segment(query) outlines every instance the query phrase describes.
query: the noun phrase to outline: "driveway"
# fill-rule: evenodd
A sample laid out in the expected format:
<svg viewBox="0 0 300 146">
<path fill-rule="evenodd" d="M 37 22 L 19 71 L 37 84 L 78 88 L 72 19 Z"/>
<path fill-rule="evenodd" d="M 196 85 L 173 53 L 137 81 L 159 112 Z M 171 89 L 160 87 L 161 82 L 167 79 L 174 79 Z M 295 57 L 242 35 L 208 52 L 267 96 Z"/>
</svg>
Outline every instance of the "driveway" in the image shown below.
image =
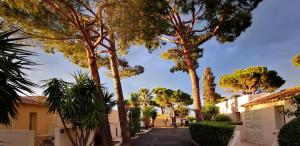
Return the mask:
<svg viewBox="0 0 300 146">
<path fill-rule="evenodd" d="M 194 146 L 191 142 L 191 137 L 188 128 L 154 128 L 149 132 L 142 136 L 132 142 L 133 146 Z"/>
</svg>

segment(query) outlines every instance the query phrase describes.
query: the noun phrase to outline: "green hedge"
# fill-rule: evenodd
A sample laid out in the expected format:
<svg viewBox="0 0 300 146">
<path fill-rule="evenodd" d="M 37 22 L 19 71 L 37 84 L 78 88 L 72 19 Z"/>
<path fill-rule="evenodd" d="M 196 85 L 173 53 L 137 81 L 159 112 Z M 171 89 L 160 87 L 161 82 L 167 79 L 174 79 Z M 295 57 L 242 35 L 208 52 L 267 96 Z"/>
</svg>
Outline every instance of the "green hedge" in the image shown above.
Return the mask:
<svg viewBox="0 0 300 146">
<path fill-rule="evenodd" d="M 227 123 L 220 122 L 204 121 L 203 122 L 193 123 L 189 125 L 190 132 L 193 140 L 201 146 L 226 146 L 233 135 L 234 129 L 235 126 L 231 124 Z"/>
<path fill-rule="evenodd" d="M 216 116 L 214 120 L 218 122 L 232 122 L 232 121 L 231 117 L 223 114 L 220 114 L 216 115 Z"/>
<path fill-rule="evenodd" d="M 280 129 L 280 131 L 278 135 L 278 142 L 280 146 L 300 146 L 300 118 L 297 118 L 288 123 Z"/>
</svg>

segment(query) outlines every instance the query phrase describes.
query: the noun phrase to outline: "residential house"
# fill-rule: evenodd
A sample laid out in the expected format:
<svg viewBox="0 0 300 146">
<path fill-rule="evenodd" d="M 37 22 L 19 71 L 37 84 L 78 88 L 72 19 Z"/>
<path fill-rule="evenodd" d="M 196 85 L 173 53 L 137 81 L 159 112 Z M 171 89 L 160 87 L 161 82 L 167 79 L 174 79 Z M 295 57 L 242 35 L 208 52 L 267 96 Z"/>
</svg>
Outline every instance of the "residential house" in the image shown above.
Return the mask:
<svg viewBox="0 0 300 146">
<path fill-rule="evenodd" d="M 222 113 L 231 116 L 234 121 L 238 121 L 242 122 L 242 125 L 238 125 L 236 129 L 240 131 L 241 135 L 241 139 L 255 144 L 266 146 L 270 146 L 277 141 L 277 136 L 278 132 L 282 126 L 292 120 L 295 117 L 289 117 L 283 114 L 282 112 L 287 109 L 296 109 L 291 105 L 290 98 L 300 93 L 300 86 L 290 88 L 271 94 L 251 95 L 247 95 L 241 96 L 235 99 L 230 99 L 227 101 L 222 102 L 216 105 L 220 108 L 220 113 Z"/>
<path fill-rule="evenodd" d="M 6 138 L 0 137 L 0 141 L 5 141 L 3 142 L 11 141 L 17 139 L 23 139 L 24 134 L 19 133 L 29 133 L 26 135 L 31 135 L 30 131 L 34 133 L 34 140 L 35 146 L 39 146 L 45 142 L 54 141 L 57 136 L 55 134 L 58 129 L 63 129 L 63 124 L 62 126 L 61 120 L 57 114 L 52 114 L 48 113 L 48 107 L 46 103 L 46 98 L 43 96 L 22 96 L 21 99 L 22 103 L 19 103 L 17 108 L 18 114 L 18 118 L 12 120 L 10 126 L 0 125 L 0 135 L 14 135 L 14 138 Z M 119 119 L 117 110 L 112 110 L 109 116 L 109 120 L 112 136 L 114 141 L 121 141 L 121 133 Z M 11 146 L 19 146 L 18 144 Z"/>
</svg>

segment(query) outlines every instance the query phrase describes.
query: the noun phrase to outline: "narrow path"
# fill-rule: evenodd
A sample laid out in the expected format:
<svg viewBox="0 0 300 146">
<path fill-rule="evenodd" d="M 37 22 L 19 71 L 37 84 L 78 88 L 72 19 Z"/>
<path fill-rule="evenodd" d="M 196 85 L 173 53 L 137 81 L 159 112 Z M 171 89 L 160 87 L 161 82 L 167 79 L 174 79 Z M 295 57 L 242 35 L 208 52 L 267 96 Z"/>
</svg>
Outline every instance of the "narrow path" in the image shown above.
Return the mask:
<svg viewBox="0 0 300 146">
<path fill-rule="evenodd" d="M 194 146 L 191 142 L 191 138 L 190 136 L 189 129 L 187 128 L 154 128 L 149 132 L 137 139 L 133 141 L 133 146 Z"/>
</svg>

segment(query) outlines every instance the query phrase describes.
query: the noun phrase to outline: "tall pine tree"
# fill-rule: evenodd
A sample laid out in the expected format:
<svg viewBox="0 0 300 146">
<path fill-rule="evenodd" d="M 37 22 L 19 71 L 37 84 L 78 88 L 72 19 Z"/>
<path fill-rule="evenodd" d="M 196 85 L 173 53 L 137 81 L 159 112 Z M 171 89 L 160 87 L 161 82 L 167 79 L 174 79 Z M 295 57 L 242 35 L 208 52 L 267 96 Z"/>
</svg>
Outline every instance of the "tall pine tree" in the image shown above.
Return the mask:
<svg viewBox="0 0 300 146">
<path fill-rule="evenodd" d="M 17 1 L 11 0 L 5 0 L 0 2 L 0 16 L 6 20 L 6 22 L 12 26 L 17 27 L 24 33 L 22 34 L 32 38 L 44 47 L 47 52 L 53 52 L 57 51 L 62 52 L 64 56 L 79 66 L 89 68 L 93 78 L 98 85 L 100 85 L 100 77 L 97 69 L 102 66 L 110 70 L 108 74 L 112 77 L 114 81 L 120 119 L 123 141 L 125 145 L 130 141 L 128 127 L 121 84 L 121 78 L 143 73 L 143 68 L 139 66 L 130 67 L 127 61 L 122 56 L 128 52 L 127 50 L 132 43 L 143 44 L 150 48 L 158 44 L 152 35 L 164 27 L 156 27 L 160 21 L 147 21 L 150 20 L 160 20 L 153 17 L 155 17 L 156 3 L 148 0 L 143 1 L 139 0 L 132 0 L 120 2 L 115 0 L 109 1 L 98 1 L 86 0 L 88 1 L 74 0 L 70 1 L 64 0 L 34 0 L 29 2 L 24 0 Z M 100 137 L 105 145 L 113 145 L 107 118 L 103 129 L 100 133 L 105 135 Z"/>
<path fill-rule="evenodd" d="M 251 25 L 252 12 L 262 0 L 185 0 L 167 0 L 162 2 L 167 12 L 167 16 L 163 16 L 170 26 L 168 32 L 158 37 L 162 40 L 176 45 L 160 55 L 163 58 L 175 62 L 175 66 L 171 70 L 171 72 L 178 71 L 182 71 L 189 74 L 192 86 L 192 96 L 194 100 L 194 109 L 196 117 L 198 121 L 203 120 L 202 109 L 200 98 L 199 78 L 196 69 L 199 67 L 198 60 L 202 55 L 203 50 L 200 46 L 215 36 L 217 41 L 222 43 L 234 41 L 243 31 Z"/>
<path fill-rule="evenodd" d="M 220 94 L 216 93 L 215 89 L 216 85 L 214 82 L 215 78 L 215 76 L 214 76 L 212 71 L 210 67 L 206 67 L 206 68 L 203 75 L 203 95 L 205 100 L 203 101 L 208 102 L 216 102 L 219 97 L 221 97 Z"/>
</svg>

